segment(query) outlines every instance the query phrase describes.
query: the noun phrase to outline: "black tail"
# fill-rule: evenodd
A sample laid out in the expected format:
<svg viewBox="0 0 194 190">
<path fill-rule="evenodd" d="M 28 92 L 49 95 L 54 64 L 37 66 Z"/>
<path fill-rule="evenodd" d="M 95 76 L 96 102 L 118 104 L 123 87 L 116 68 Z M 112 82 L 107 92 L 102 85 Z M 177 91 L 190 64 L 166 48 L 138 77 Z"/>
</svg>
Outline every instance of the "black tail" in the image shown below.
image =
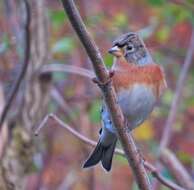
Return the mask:
<svg viewBox="0 0 194 190">
<path fill-rule="evenodd" d="M 107 170 L 108 171 L 110 171 L 112 163 L 113 153 L 114 155 L 114 150 L 116 145 L 116 141 L 109 146 L 107 147 L 103 146 L 100 141 L 99 141 L 97 145 L 91 155 L 89 156 L 88 160 L 84 163 L 83 168 L 91 167 L 97 164 L 101 161 L 103 168 Z"/>
</svg>

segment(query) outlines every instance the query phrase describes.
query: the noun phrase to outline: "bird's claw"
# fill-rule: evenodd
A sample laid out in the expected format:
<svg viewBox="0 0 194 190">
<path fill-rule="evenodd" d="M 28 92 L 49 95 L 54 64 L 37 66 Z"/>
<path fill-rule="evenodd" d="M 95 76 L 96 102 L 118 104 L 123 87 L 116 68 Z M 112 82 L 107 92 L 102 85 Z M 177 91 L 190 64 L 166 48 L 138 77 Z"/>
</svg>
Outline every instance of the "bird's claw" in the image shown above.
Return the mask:
<svg viewBox="0 0 194 190">
<path fill-rule="evenodd" d="M 92 79 L 93 82 L 97 84 L 100 88 L 102 88 L 106 86 L 112 81 L 112 77 L 114 76 L 114 70 L 110 70 L 109 72 L 109 76 L 107 80 L 103 82 L 98 80 L 96 77 Z"/>
</svg>

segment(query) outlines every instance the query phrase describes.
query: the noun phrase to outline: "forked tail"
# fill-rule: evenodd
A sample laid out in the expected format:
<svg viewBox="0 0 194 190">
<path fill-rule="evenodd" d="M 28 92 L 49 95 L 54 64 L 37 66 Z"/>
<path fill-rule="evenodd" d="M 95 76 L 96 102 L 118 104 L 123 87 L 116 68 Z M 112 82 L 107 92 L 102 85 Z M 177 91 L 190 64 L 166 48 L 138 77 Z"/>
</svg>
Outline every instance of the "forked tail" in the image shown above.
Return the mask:
<svg viewBox="0 0 194 190">
<path fill-rule="evenodd" d="M 91 167 L 97 164 L 101 161 L 103 167 L 106 171 L 110 171 L 111 169 L 112 162 L 114 151 L 116 144 L 116 140 L 112 141 L 114 142 L 108 146 L 104 146 L 101 142 L 100 139 L 99 141 L 93 152 L 91 154 L 85 163 L 84 162 L 83 168 L 86 168 Z"/>
</svg>

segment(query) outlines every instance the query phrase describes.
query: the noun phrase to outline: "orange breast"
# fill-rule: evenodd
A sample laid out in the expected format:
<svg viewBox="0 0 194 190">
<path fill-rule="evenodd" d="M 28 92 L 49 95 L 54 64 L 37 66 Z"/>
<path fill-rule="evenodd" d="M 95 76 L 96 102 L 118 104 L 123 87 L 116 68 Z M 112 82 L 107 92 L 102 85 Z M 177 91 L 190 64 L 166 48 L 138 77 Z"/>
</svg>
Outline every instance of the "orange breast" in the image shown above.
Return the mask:
<svg viewBox="0 0 194 190">
<path fill-rule="evenodd" d="M 142 84 L 146 85 L 153 90 L 154 93 L 158 98 L 165 87 L 166 89 L 166 83 L 163 71 L 160 66 L 155 64 L 151 64 L 143 66 L 138 66 L 130 63 L 122 62 L 118 62 L 115 69 L 115 74 L 113 77 L 113 84 L 115 88 L 116 92 L 117 92 L 124 88 L 125 89 L 129 89 L 135 84 Z"/>
</svg>

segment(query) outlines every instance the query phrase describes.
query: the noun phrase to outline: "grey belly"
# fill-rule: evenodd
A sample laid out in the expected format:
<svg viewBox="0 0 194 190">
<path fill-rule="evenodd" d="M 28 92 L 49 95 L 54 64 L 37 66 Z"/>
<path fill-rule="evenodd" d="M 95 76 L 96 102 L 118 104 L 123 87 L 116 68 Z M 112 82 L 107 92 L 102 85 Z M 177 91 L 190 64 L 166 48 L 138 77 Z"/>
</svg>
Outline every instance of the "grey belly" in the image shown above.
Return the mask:
<svg viewBox="0 0 194 190">
<path fill-rule="evenodd" d="M 119 93 L 118 94 L 118 102 L 122 110 L 125 117 L 126 118 L 127 118 L 130 129 L 132 129 L 143 123 L 143 122 L 149 115 L 152 112 L 156 99 L 151 89 L 149 88 L 147 88 L 143 85 L 135 85 L 132 89 L 128 90 L 124 90 Z"/>
</svg>

